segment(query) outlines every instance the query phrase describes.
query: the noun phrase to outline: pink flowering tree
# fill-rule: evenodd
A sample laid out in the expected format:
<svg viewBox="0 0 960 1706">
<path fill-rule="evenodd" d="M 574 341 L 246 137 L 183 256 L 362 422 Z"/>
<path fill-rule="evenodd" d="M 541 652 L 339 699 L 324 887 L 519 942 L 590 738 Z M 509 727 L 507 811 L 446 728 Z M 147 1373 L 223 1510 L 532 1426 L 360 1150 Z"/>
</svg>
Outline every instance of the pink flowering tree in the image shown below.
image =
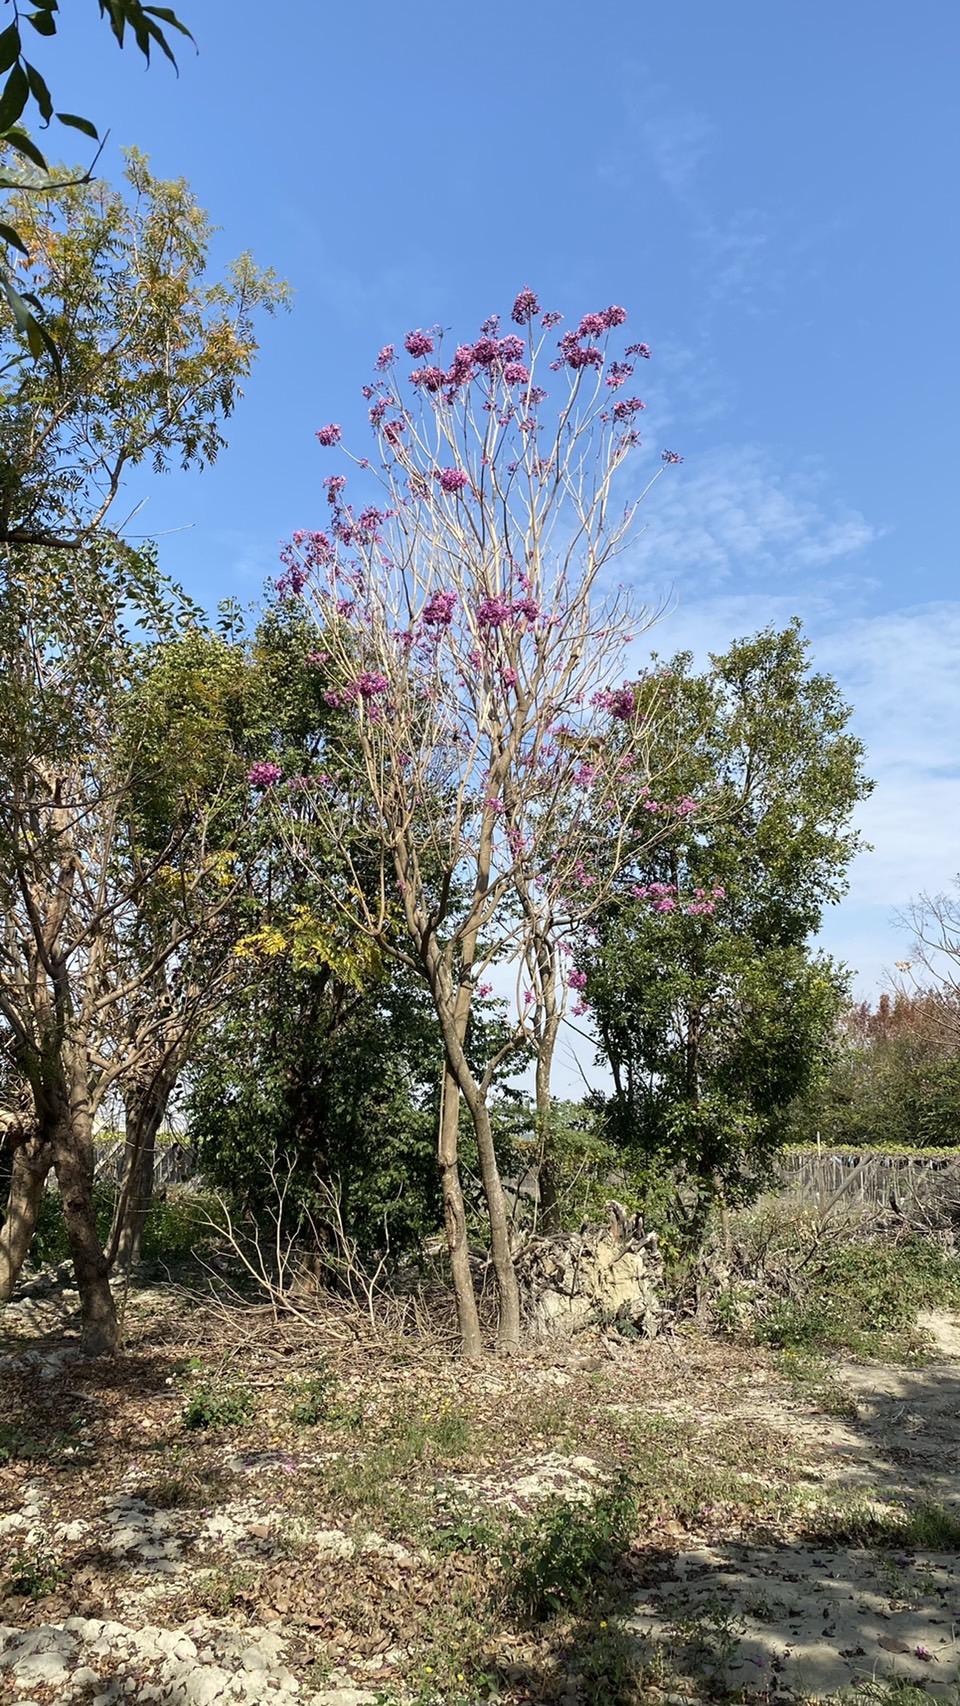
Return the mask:
<svg viewBox="0 0 960 1706">
<path fill-rule="evenodd" d="M 490 1085 L 512 1052 L 553 1050 L 556 1017 L 567 985 L 560 946 L 607 893 L 636 847 L 663 835 L 673 807 L 656 796 L 646 760 L 656 719 L 655 696 L 625 683 L 625 651 L 639 620 L 610 573 L 650 479 L 632 499 L 624 466 L 636 449 L 642 404 L 630 382 L 650 352 L 643 343 L 621 344 L 622 307 L 588 315 L 566 332 L 526 288 L 516 297 L 508 332 L 489 319 L 473 341 L 448 350 L 439 328 L 408 332 L 402 353 L 387 345 L 365 390 L 374 442 L 371 455 L 353 456 L 358 498 L 339 467 L 326 480 L 328 516 L 323 529 L 296 534 L 286 553 L 280 595 L 303 598 L 317 625 L 315 663 L 335 725 L 313 774 L 283 779 L 265 768 L 258 782 L 281 815 L 295 856 L 310 862 L 352 924 L 426 980 L 447 1059 L 439 1149 L 448 1244 L 465 1351 L 476 1354 L 481 1340 L 468 1259 L 458 1155 L 459 1107 L 465 1104 L 476 1139 L 499 1296 L 498 1346 L 508 1352 L 519 1343 L 520 1315 L 507 1212 L 488 1109 Z M 470 1009 L 495 964 L 524 966 L 514 1025 L 492 1058 L 478 1065 L 470 1050 Z M 336 873 L 313 860 L 312 846 L 337 844 L 342 862 Z M 330 422 L 316 434 L 322 447 L 345 455 L 340 426 Z"/>
</svg>

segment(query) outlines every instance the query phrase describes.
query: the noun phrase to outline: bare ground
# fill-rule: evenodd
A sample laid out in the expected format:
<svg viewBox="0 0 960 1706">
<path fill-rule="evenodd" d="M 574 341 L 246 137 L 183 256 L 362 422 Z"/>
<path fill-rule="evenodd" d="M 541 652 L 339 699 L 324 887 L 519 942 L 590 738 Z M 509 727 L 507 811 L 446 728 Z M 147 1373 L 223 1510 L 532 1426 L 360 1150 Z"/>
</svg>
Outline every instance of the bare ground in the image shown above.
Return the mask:
<svg viewBox="0 0 960 1706">
<path fill-rule="evenodd" d="M 362 1702 L 597 1702 L 820 1699 L 898 1682 L 950 1697 L 960 1674 L 960 1552 L 950 1513 L 960 1514 L 960 1323 L 943 1315 L 925 1321 L 934 1359 L 915 1366 L 837 1362 L 798 1389 L 768 1353 L 686 1332 L 648 1345 L 584 1339 L 563 1354 L 464 1368 L 438 1347 L 375 1343 L 340 1320 L 312 1336 L 265 1325 L 235 1333 L 179 1293 L 156 1288 L 131 1298 L 128 1352 L 113 1364 L 80 1362 L 62 1294 L 13 1312 L 0 1358 L 0 1703 L 155 1701 L 181 1706 L 237 1701 L 309 1706 L 362 1706 Z M 580 1584 L 552 1591 L 549 1559 L 534 1558 L 547 1593 L 535 1615 L 509 1595 L 538 1510 L 570 1511 L 560 1535 Z M 638 1492 L 632 1533 L 612 1557 L 604 1536 L 578 1526 L 624 1473 Z M 252 1418 L 196 1431 L 184 1425 L 186 1399 L 227 1388 L 255 1406 Z"/>
</svg>

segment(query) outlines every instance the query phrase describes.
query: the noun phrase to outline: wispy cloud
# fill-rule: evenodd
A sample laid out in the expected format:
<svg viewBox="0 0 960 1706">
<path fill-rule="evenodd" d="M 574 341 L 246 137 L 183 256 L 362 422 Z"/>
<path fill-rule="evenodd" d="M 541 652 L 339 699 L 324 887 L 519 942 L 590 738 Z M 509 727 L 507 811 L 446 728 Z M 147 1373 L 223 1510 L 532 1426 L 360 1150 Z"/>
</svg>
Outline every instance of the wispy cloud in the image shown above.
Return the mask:
<svg viewBox="0 0 960 1706">
<path fill-rule="evenodd" d="M 701 166 L 711 152 L 717 137 L 716 127 L 704 113 L 692 109 L 674 106 L 664 91 L 655 91 L 653 99 L 653 111 L 640 123 L 639 132 L 643 146 L 657 174 L 666 187 L 675 195 L 685 195 L 692 188 Z"/>
<path fill-rule="evenodd" d="M 825 490 L 816 475 L 786 476 L 758 448 L 748 446 L 718 451 L 702 459 L 696 467 L 678 469 L 674 478 L 660 480 L 643 515 L 644 530 L 631 556 L 638 581 L 650 586 L 693 585 L 702 590 L 716 587 L 733 577 L 750 580 L 775 575 L 779 580 L 857 556 L 879 536 L 879 530 L 857 511 L 851 510 Z"/>
<path fill-rule="evenodd" d="M 781 209 L 731 201 L 731 184 L 737 181 L 725 156 L 725 136 L 711 113 L 691 104 L 673 87 L 652 76 L 644 65 L 631 61 L 622 69 L 622 115 L 615 146 L 598 164 L 599 175 L 623 194 L 636 194 L 640 184 L 657 186 L 674 205 L 692 243 L 693 265 L 707 317 L 711 322 L 721 307 L 735 306 L 750 315 L 770 311 L 798 257 L 798 239 L 794 232 L 785 228 Z"/>
</svg>

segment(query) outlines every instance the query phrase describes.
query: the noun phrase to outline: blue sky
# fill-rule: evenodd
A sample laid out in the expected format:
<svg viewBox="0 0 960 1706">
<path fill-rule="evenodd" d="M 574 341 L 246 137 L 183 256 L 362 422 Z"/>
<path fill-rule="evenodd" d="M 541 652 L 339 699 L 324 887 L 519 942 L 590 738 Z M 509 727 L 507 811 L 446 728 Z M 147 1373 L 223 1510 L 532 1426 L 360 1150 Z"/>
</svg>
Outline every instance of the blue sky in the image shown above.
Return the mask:
<svg viewBox="0 0 960 1706">
<path fill-rule="evenodd" d="M 142 478 L 142 524 L 162 536 L 163 563 L 199 598 L 256 597 L 283 537 L 319 515 L 323 466 L 312 433 L 322 421 L 362 422 L 359 386 L 379 345 L 411 326 L 440 322 L 467 333 L 526 282 L 569 316 L 616 301 L 630 308 L 630 333 L 652 345 L 645 420 L 651 447 L 676 446 L 686 461 L 655 487 L 629 567 L 640 594 L 671 609 L 649 642 L 662 652 L 687 644 L 699 652 L 797 613 L 810 630 L 816 663 L 838 675 L 852 698 L 877 788 L 861 819 L 875 851 L 857 861 L 850 897 L 827 920 L 825 941 L 852 964 L 866 993 L 905 950 L 890 918 L 921 887 L 945 887 L 960 867 L 960 585 L 957 578 L 960 343 L 957 332 L 960 8 L 928 0 L 907 11 L 893 0 L 691 1 L 680 7 L 555 0 L 552 8 L 428 3 L 256 6 L 245 0 L 179 0 L 202 51 L 182 50 L 180 77 L 118 52 L 90 9 L 64 9 L 65 33 L 43 58 L 58 103 L 112 127 L 103 169 L 116 175 L 121 146 L 136 142 L 164 175 L 186 175 L 220 227 L 218 258 L 248 248 L 292 282 L 294 311 L 264 328 L 262 355 L 220 463 L 201 477 Z"/>
</svg>

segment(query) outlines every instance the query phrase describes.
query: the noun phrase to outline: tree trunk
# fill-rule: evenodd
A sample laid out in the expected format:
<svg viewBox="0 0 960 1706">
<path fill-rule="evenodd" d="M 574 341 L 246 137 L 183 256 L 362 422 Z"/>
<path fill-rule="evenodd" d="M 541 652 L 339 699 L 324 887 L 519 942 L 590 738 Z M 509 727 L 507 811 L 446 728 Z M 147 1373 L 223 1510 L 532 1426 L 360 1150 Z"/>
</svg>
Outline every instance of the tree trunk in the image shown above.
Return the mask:
<svg viewBox="0 0 960 1706">
<path fill-rule="evenodd" d="M 552 1098 L 551 1093 L 552 1063 L 560 1019 L 559 1014 L 551 1015 L 547 1020 L 536 1065 L 535 1082 L 535 1096 L 537 1131 L 540 1148 L 540 1161 L 538 1171 L 539 1201 L 539 1232 L 551 1235 L 559 1234 L 561 1227 L 560 1201 L 558 1171 L 553 1153 L 551 1121 Z"/>
<path fill-rule="evenodd" d="M 125 1150 L 122 1183 L 106 1252 L 107 1261 L 111 1267 L 118 1262 L 125 1271 L 139 1259 L 144 1228 L 153 1200 L 156 1141 L 176 1079 L 176 1067 L 171 1063 L 170 1067 L 159 1070 L 146 1085 L 132 1088 L 125 1097 Z"/>
<path fill-rule="evenodd" d="M 84 1077 L 79 1065 L 72 1074 L 71 1096 L 54 1136 L 54 1165 L 61 1196 L 62 1207 L 80 1299 L 82 1325 L 80 1345 L 85 1356 L 113 1355 L 119 1345 L 119 1324 L 110 1285 L 108 1263 L 98 1237 L 94 1200 L 94 1152 L 88 1094 Z"/>
<path fill-rule="evenodd" d="M 31 1246 L 47 1175 L 53 1162 L 52 1149 L 35 1128 L 11 1140 L 11 1170 L 8 1191 L 6 1216 L 0 1231 L 0 1304 L 6 1303 L 12 1294 Z"/>
<path fill-rule="evenodd" d="M 438 1156 L 441 1178 L 446 1236 L 461 1339 L 462 1355 L 469 1360 L 476 1360 L 482 1353 L 481 1333 L 468 1251 L 464 1207 L 458 1160 L 459 1114 L 459 1087 L 449 1068 L 445 1066 L 442 1089 Z"/>
<path fill-rule="evenodd" d="M 497 1336 L 497 1350 L 504 1355 L 514 1355 L 520 1348 L 520 1307 L 519 1292 L 510 1241 L 508 1213 L 497 1162 L 489 1114 L 485 1101 L 474 1086 L 467 1098 L 476 1137 L 490 1229 L 491 1251 L 499 1295 L 499 1314 Z"/>
</svg>

